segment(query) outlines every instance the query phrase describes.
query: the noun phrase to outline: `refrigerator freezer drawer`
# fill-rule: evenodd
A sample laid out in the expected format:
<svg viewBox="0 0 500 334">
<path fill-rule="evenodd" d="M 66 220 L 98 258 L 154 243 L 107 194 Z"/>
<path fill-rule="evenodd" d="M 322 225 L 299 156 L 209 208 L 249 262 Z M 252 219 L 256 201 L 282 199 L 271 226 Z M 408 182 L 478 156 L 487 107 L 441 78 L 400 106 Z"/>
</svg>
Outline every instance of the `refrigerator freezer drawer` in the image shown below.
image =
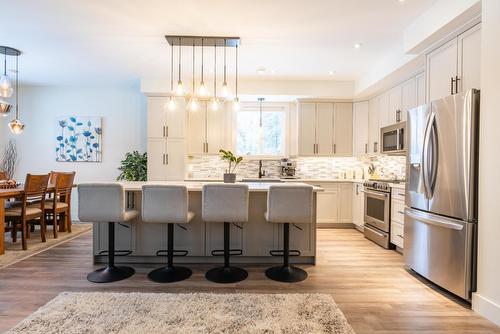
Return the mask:
<svg viewBox="0 0 500 334">
<path fill-rule="evenodd" d="M 471 289 L 473 250 L 473 237 L 475 229 L 475 224 L 432 214 L 412 209 L 406 208 L 404 225 L 405 247 L 404 255 L 406 265 L 431 281 L 458 296 L 465 299 L 470 299 Z"/>
</svg>

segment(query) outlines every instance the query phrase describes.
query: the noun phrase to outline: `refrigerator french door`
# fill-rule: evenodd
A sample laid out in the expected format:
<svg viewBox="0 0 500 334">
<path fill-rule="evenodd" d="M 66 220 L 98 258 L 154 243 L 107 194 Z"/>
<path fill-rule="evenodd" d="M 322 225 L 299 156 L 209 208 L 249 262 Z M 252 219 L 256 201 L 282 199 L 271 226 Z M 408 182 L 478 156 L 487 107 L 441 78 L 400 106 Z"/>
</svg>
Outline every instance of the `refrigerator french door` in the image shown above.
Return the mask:
<svg viewBox="0 0 500 334">
<path fill-rule="evenodd" d="M 408 134 L 407 176 L 405 219 L 405 261 L 408 267 L 440 286 L 465 299 L 469 299 L 474 285 L 475 243 L 477 224 L 477 171 L 479 104 L 479 91 L 472 89 L 466 92 L 450 96 L 413 109 L 408 112 L 407 128 Z"/>
</svg>

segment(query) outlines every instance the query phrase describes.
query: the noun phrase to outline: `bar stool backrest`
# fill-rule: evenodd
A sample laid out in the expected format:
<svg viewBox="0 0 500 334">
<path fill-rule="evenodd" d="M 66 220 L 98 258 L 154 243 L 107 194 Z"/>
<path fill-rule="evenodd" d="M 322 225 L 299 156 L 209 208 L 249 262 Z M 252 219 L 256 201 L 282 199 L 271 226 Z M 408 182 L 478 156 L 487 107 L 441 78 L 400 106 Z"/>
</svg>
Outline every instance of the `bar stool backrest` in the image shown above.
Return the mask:
<svg viewBox="0 0 500 334">
<path fill-rule="evenodd" d="M 212 184 L 204 184 L 202 192 L 202 216 L 204 221 L 209 222 L 227 222 L 240 223 L 249 221 L 248 220 L 249 192 L 247 184 L 230 184 L 214 183 Z"/>
<path fill-rule="evenodd" d="M 313 214 L 313 187 L 309 185 L 270 185 L 267 200 L 267 219 L 271 222 L 280 223 L 311 223 Z"/>
<path fill-rule="evenodd" d="M 85 183 L 78 185 L 78 203 L 79 217 L 80 221 L 89 222 L 120 222 L 124 220 L 125 212 L 125 195 L 123 186 L 118 183 Z"/>
<path fill-rule="evenodd" d="M 178 185 L 144 185 L 142 188 L 142 221 L 150 223 L 177 223 L 181 224 L 188 222 L 188 192 L 186 186 Z"/>
</svg>

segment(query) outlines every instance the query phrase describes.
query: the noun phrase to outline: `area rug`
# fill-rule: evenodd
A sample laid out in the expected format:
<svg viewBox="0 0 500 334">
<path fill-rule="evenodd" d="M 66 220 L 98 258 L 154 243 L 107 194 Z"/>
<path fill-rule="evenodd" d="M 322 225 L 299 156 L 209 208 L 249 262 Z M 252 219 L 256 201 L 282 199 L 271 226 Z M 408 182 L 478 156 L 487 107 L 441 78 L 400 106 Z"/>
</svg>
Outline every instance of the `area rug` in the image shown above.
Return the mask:
<svg viewBox="0 0 500 334">
<path fill-rule="evenodd" d="M 118 333 L 122 334 L 135 333 L 221 333 L 229 334 L 264 333 L 324 333 L 349 334 L 354 332 L 331 296 L 326 294 L 220 294 L 198 293 L 189 294 L 147 293 L 77 293 L 63 292 L 6 333 Z"/>
<path fill-rule="evenodd" d="M 5 253 L 0 256 L 0 269 L 15 263 L 44 251 L 62 243 L 70 240 L 81 234 L 91 230 L 93 225 L 90 223 L 72 223 L 72 233 L 63 232 L 59 232 L 57 240 L 53 238 L 52 226 L 47 227 L 46 239 L 45 243 L 41 242 L 39 227 L 30 234 L 30 238 L 28 241 L 28 250 L 22 250 L 20 234 L 18 236 L 17 242 L 13 244 L 11 237 L 10 232 L 5 233 Z"/>
</svg>

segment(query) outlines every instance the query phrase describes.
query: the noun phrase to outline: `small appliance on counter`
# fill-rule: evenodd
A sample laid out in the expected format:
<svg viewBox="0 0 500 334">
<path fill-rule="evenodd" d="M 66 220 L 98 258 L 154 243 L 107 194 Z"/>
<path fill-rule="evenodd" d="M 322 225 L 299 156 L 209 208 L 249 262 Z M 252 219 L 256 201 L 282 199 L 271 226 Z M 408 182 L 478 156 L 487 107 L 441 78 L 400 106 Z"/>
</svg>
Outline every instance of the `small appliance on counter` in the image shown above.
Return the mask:
<svg viewBox="0 0 500 334">
<path fill-rule="evenodd" d="M 296 171 L 296 162 L 290 160 L 290 159 L 286 158 L 282 158 L 280 161 L 281 172 L 280 173 L 280 178 L 289 179 L 294 179 L 299 178 L 295 175 Z"/>
</svg>

